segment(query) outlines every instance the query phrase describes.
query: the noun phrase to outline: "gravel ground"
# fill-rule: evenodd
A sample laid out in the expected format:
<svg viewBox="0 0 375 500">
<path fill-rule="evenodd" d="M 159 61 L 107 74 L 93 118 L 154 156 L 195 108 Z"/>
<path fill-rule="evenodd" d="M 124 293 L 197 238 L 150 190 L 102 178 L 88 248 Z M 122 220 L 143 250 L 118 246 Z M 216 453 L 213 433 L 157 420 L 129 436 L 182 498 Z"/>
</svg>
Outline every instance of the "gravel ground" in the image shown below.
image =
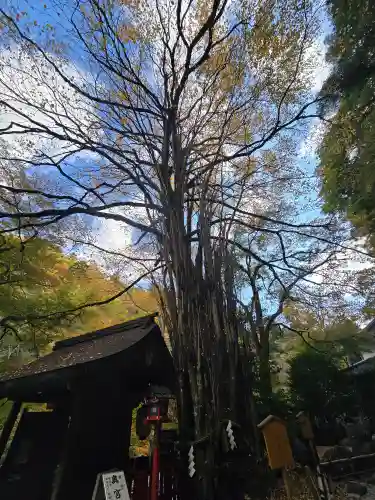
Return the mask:
<svg viewBox="0 0 375 500">
<path fill-rule="evenodd" d="M 347 496 L 349 500 L 375 500 L 375 473 L 369 473 L 371 474 L 364 475 L 357 478 L 348 479 L 337 484 L 342 490 L 347 491 Z M 367 490 L 364 494 L 363 490 L 366 488 Z"/>
<path fill-rule="evenodd" d="M 367 482 L 367 486 L 368 490 L 366 494 L 361 497 L 364 500 L 375 500 L 375 485 L 373 484 L 368 484 Z"/>
</svg>

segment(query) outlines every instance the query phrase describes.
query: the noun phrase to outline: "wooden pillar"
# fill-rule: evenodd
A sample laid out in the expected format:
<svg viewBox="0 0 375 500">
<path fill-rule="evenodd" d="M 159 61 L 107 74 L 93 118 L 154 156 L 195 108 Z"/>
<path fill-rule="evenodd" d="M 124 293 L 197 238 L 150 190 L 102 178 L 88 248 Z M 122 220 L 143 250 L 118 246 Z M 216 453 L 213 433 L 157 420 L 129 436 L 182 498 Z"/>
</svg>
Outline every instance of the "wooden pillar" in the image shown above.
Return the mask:
<svg viewBox="0 0 375 500">
<path fill-rule="evenodd" d="M 116 384 L 103 380 L 91 379 L 79 384 L 74 390 L 71 418 L 64 456 L 64 463 L 60 464 L 61 470 L 60 486 L 56 496 L 56 500 L 78 500 L 90 498 L 93 492 L 97 474 L 114 469 L 124 470 L 127 466 L 129 450 L 132 418 L 132 406 L 129 401 L 129 394 L 121 391 Z"/>
<path fill-rule="evenodd" d="M 18 401 L 14 401 L 12 405 L 10 412 L 6 420 L 2 431 L 0 437 L 0 460 L 5 450 L 8 442 L 8 441 L 13 429 L 15 423 L 19 415 L 21 409 L 22 403 Z"/>
<path fill-rule="evenodd" d="M 320 460 L 315 444 L 314 439 L 314 435 L 312 425 L 310 419 L 307 414 L 302 411 L 297 414 L 297 421 L 300 427 L 302 437 L 308 442 L 314 461 L 315 465 L 315 469 L 319 494 L 322 500 L 330 500 L 331 496 L 330 491 L 328 480 L 324 473 L 321 471 L 320 464 Z"/>
</svg>

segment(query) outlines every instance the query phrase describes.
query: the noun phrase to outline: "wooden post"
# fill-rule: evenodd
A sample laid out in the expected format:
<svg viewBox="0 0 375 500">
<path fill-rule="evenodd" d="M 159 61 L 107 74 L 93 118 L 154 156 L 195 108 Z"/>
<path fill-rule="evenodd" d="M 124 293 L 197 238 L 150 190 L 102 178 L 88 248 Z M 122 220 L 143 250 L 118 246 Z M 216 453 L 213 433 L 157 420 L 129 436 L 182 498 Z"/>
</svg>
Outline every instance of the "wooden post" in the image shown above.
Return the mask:
<svg viewBox="0 0 375 500">
<path fill-rule="evenodd" d="M 158 500 L 159 496 L 159 484 L 160 462 L 160 436 L 161 422 L 157 421 L 154 426 L 154 437 L 152 451 L 152 456 L 151 479 L 151 489 L 150 500 Z"/>
<path fill-rule="evenodd" d="M 293 484 L 293 480 L 290 474 L 290 473 L 286 467 L 282 467 L 282 476 L 284 484 L 287 497 L 290 500 L 293 498 L 293 489 L 294 491 Z"/>
<path fill-rule="evenodd" d="M 14 401 L 12 405 L 10 412 L 6 420 L 2 431 L 0 437 L 0 460 L 5 450 L 8 442 L 8 441 L 13 429 L 15 423 L 19 415 L 21 409 L 22 403 L 18 401 Z"/>
<path fill-rule="evenodd" d="M 289 469 L 294 467 L 294 461 L 285 422 L 281 419 L 272 415 L 270 415 L 257 426 L 262 431 L 266 446 L 270 469 L 282 469 L 282 475 L 284 482 L 286 492 L 289 500 L 293 497 L 293 480 L 289 473 Z"/>
<path fill-rule="evenodd" d="M 314 439 L 314 435 L 310 419 L 307 414 L 302 411 L 297 414 L 297 421 L 300 427 L 302 437 L 307 441 L 312 452 L 317 480 L 319 495 L 322 500 L 330 500 L 331 495 L 330 494 L 328 482 L 326 476 L 322 472 L 320 466 L 320 461 L 315 444 Z"/>
<path fill-rule="evenodd" d="M 317 483 L 316 478 L 312 470 L 308 466 L 304 466 L 304 470 L 306 477 L 306 484 L 314 499 L 315 500 L 320 500 L 320 496 L 319 489 Z"/>
</svg>

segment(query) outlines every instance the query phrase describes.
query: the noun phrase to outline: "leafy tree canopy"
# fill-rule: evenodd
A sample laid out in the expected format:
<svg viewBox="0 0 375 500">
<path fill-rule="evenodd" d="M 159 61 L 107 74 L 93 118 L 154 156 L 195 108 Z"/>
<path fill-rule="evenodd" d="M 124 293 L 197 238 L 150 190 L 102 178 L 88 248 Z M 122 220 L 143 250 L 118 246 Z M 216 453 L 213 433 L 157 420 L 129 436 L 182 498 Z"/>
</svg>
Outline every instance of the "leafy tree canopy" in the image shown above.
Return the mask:
<svg viewBox="0 0 375 500">
<path fill-rule="evenodd" d="M 293 401 L 296 406 L 317 417 L 336 416 L 346 412 L 351 408 L 355 408 L 356 400 L 354 389 L 347 373 L 343 371 L 338 358 L 319 352 L 313 349 L 308 348 L 297 354 L 290 362 L 289 379 L 289 386 Z"/>
<path fill-rule="evenodd" d="M 64 254 L 59 247 L 42 238 L 35 238 L 25 242 L 14 236 L 3 237 L 0 256 L 1 274 L 0 297 L 0 318 L 8 318 L 0 342 L 0 368 L 10 367 L 29 360 L 47 350 L 51 342 L 63 337 L 67 337 L 102 328 L 155 311 L 158 309 L 156 297 L 152 291 L 135 288 L 130 292 L 121 296 L 117 299 L 99 307 L 79 307 L 104 301 L 124 289 L 119 277 L 106 275 L 95 263 L 83 261 L 72 255 Z M 25 319 L 16 330 L 10 320 L 19 316 Z M 39 314 L 41 320 L 34 319 Z M 69 314 L 65 311 L 75 311 Z"/>
<path fill-rule="evenodd" d="M 323 303 L 316 307 L 290 302 L 285 308 L 284 313 L 291 329 L 288 333 L 281 337 L 281 341 L 288 352 L 294 347 L 294 351 L 300 351 L 309 346 L 325 353 L 332 355 L 338 356 L 342 359 L 346 359 L 364 352 L 374 351 L 375 341 L 372 335 L 358 325 L 358 316 L 352 314 L 341 304 L 335 304 Z"/>
<path fill-rule="evenodd" d="M 322 88 L 322 109 L 329 121 L 320 151 L 320 164 L 322 175 L 322 191 L 328 211 L 340 211 L 364 233 L 373 236 L 375 232 L 375 171 L 373 167 L 373 160 L 375 152 L 375 92 L 375 54 L 373 49 L 375 44 L 375 13 L 371 0 L 331 0 L 328 5 L 333 24 L 333 32 L 328 41 L 328 60 L 333 66 L 332 72 Z"/>
</svg>

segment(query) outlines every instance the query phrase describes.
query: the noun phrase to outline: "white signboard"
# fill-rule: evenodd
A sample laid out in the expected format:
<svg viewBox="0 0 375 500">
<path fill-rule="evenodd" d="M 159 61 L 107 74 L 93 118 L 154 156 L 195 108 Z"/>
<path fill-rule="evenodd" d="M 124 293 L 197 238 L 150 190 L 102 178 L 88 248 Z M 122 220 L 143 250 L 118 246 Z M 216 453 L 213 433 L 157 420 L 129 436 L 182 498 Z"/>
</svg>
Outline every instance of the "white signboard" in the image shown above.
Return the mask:
<svg viewBox="0 0 375 500">
<path fill-rule="evenodd" d="M 98 476 L 99 481 L 98 480 L 94 490 L 93 499 L 99 498 L 103 495 L 100 493 L 100 483 L 103 488 L 105 500 L 130 500 L 129 494 L 128 490 L 127 485 L 123 471 L 112 471 L 114 472 L 103 473 Z M 100 475 L 102 479 L 99 479 Z"/>
</svg>

